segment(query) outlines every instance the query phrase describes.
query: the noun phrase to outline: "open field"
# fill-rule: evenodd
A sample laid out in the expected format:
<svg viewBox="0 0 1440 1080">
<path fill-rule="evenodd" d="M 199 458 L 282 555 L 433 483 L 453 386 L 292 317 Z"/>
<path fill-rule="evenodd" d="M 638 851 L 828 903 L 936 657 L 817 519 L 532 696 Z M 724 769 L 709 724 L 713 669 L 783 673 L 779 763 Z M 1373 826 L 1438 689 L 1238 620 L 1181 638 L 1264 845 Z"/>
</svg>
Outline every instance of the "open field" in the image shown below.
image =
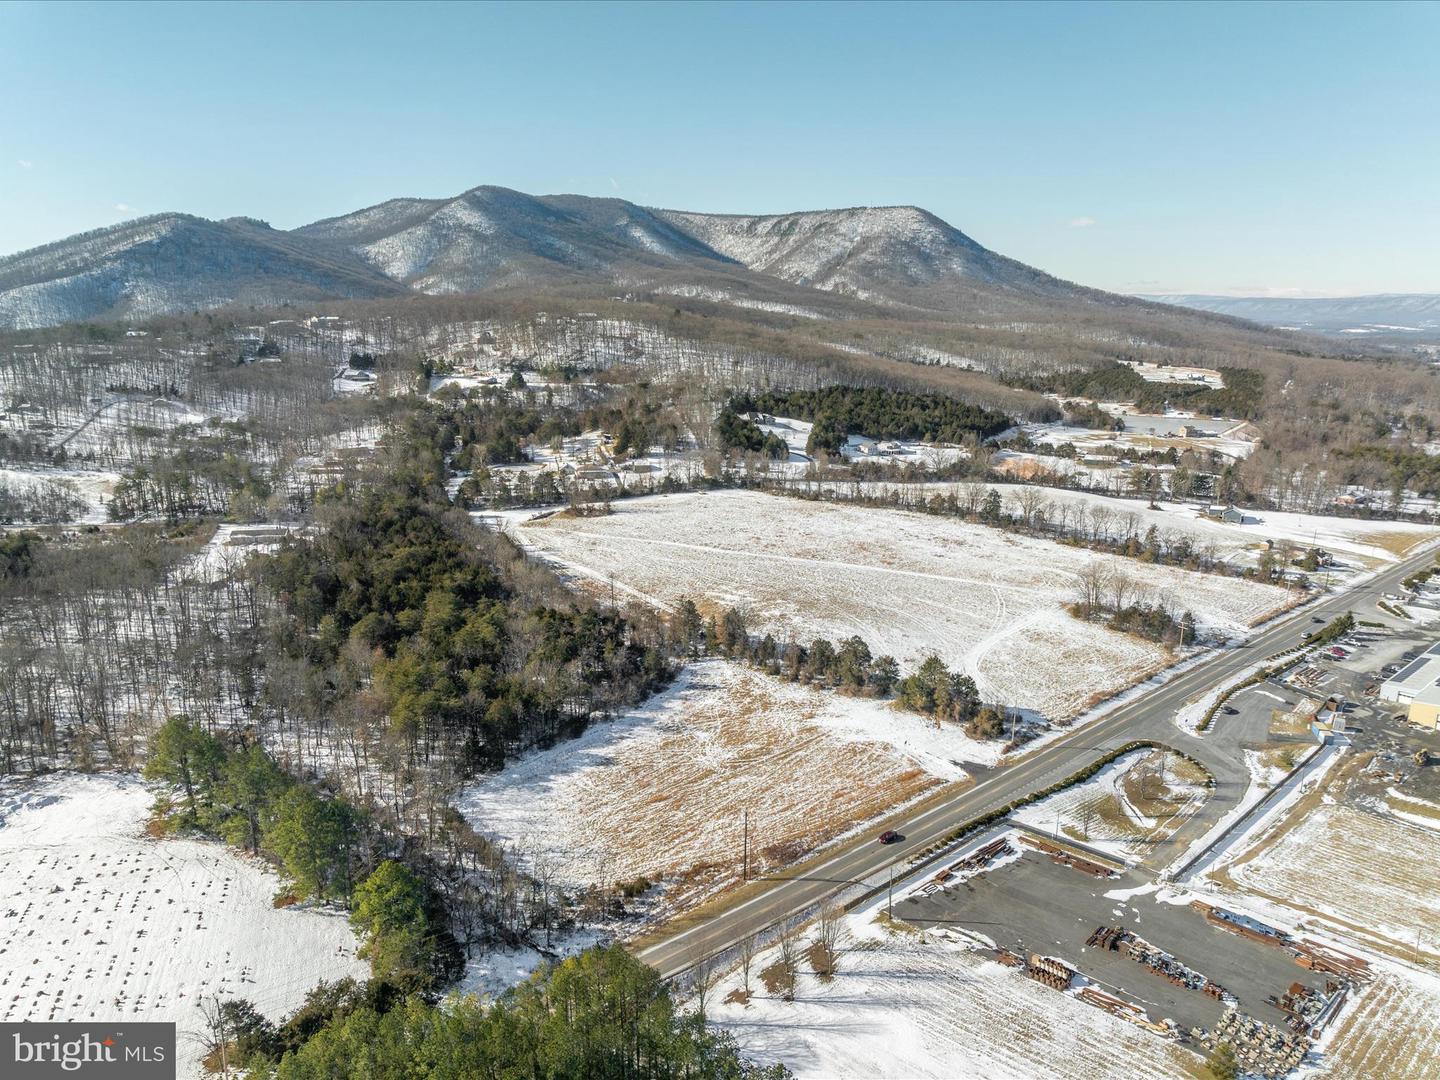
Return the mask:
<svg viewBox="0 0 1440 1080">
<path fill-rule="evenodd" d="M 30 490 L 52 484 L 58 484 L 73 492 L 76 497 L 84 501 L 86 510 L 74 518 L 76 524 L 104 523 L 107 519 L 106 504 L 120 475 L 112 471 L 57 468 L 49 466 L 30 466 L 21 468 L 10 467 L 0 468 L 0 484 L 20 490 Z"/>
<path fill-rule="evenodd" d="M 1138 750 L 1109 764 L 1093 777 L 1014 812 L 1015 819 L 1045 832 L 1058 832 L 1059 838 L 1079 841 L 1124 862 L 1136 862 L 1146 857 L 1196 812 L 1207 797 L 1208 774 L 1198 765 L 1163 751 Z"/>
<path fill-rule="evenodd" d="M 527 866 L 542 867 L 556 884 L 569 891 L 643 878 L 665 885 L 657 914 L 670 915 L 742 880 L 742 810 L 749 812 L 751 872 L 782 867 L 881 813 L 963 773 L 929 758 L 932 772 L 913 756 L 863 737 L 863 729 L 843 714 L 884 706 L 793 686 L 746 668 L 714 660 L 688 666 L 670 688 L 613 722 L 594 725 L 578 738 L 531 755 L 464 790 L 457 804 L 475 828 L 514 847 Z"/>
<path fill-rule="evenodd" d="M 792 1003 L 767 992 L 760 979 L 752 976 L 752 997 L 748 1005 L 721 1002 L 741 981 L 734 972 L 719 981 L 707 1013 L 712 1024 L 733 1034 L 745 1052 L 762 1061 L 784 1061 L 800 1079 L 859 1080 L 880 1076 L 1027 1080 L 1041 1076 L 1073 1077 L 1077 1080 L 1179 1078 L 1197 1075 L 1198 1060 L 1178 1047 L 1062 993 L 1058 993 L 938 935 L 884 931 L 869 921 L 875 910 L 862 909 L 846 919 L 837 972 L 831 981 L 821 981 L 805 963 Z M 755 963 L 758 972 L 775 959 L 769 953 Z"/>
<path fill-rule="evenodd" d="M 1266 540 L 1290 543 L 1302 548 L 1317 545 L 1360 567 L 1393 564 L 1426 543 L 1440 539 L 1440 528 L 1415 523 L 1262 510 L 1244 510 L 1244 523 L 1227 522 L 1206 518 L 1194 505 L 1161 500 L 1152 508 L 1149 501 L 1060 488 L 1044 488 L 1039 492 L 1044 515 L 1051 520 L 1063 519 L 1068 529 L 1083 521 L 1085 531 L 1117 539 L 1132 533 L 1142 535 L 1153 525 L 1163 538 L 1187 537 L 1198 551 L 1207 551 L 1238 565 L 1253 565 Z M 860 486 L 867 496 L 902 491 L 933 496 L 960 492 L 966 485 L 949 481 L 906 485 L 869 481 Z M 1021 492 L 1036 490 L 1028 485 L 991 484 L 1001 495 L 1008 512 L 1017 514 Z"/>
<path fill-rule="evenodd" d="M 144 832 L 152 795 L 139 781 L 121 777 L 56 774 L 34 782 L 0 782 L 0 862 L 5 866 L 4 937 L 0 942 L 0 1021 L 75 1021 L 102 1018 L 176 1022 L 181 1076 L 198 1076 L 204 1026 L 199 1002 L 215 997 L 246 997 L 273 1020 L 293 1009 L 318 981 L 368 976 L 368 966 L 355 958 L 355 940 L 344 915 L 298 907 L 277 909 L 271 904 L 281 882 L 266 866 L 216 843 L 180 839 L 154 840 Z"/>
<path fill-rule="evenodd" d="M 1383 965 L 1374 983 L 1362 990 L 1360 1000 L 1346 1013 L 1330 1040 L 1317 1075 L 1342 1080 L 1359 1077 L 1374 1077 L 1389 1080 L 1431 1080 L 1440 1074 L 1440 1026 L 1435 1025 L 1435 1005 L 1440 999 L 1440 978 L 1406 965 Z"/>
<path fill-rule="evenodd" d="M 781 641 L 861 636 L 876 655 L 889 654 L 911 669 L 931 653 L 973 676 L 986 699 L 1039 712 L 1051 719 L 1068 719 L 1173 661 L 1163 647 L 1072 618 L 1064 607 L 1077 597 L 1081 572 L 1098 561 L 1143 586 L 1142 594 L 1194 612 L 1202 627 L 1233 635 L 1285 607 L 1285 590 L 1242 580 L 1154 566 L 948 519 L 890 510 L 818 503 L 738 491 L 625 500 L 607 517 L 578 518 L 556 515 L 539 520 L 510 517 L 517 538 L 602 593 L 611 589 L 666 607 L 687 596 L 711 611 L 735 605 L 748 612 L 753 630 L 773 632 Z"/>
<path fill-rule="evenodd" d="M 1070 426 L 1057 423 L 1024 424 L 1025 433 L 1039 446 L 1072 445 L 1080 455 L 1121 455 L 1130 451 L 1161 451 L 1165 450 L 1211 452 L 1233 459 L 1247 458 L 1255 447 L 1254 429 L 1250 425 L 1234 420 L 1215 422 L 1203 419 L 1122 412 L 1121 416 L 1125 429 L 1119 432 Z M 1060 472 L 1078 471 L 1083 466 L 1063 458 Z"/>
<path fill-rule="evenodd" d="M 1440 863 L 1440 831 L 1403 821 L 1392 815 L 1335 802 L 1323 802 L 1318 805 L 1300 804 L 1292 818 L 1229 865 L 1224 875 L 1239 888 L 1293 908 L 1318 915 L 1348 931 L 1379 940 L 1402 952 L 1410 950 L 1418 938 L 1421 949 L 1433 953 L 1440 947 L 1440 880 L 1435 869 Z"/>
</svg>

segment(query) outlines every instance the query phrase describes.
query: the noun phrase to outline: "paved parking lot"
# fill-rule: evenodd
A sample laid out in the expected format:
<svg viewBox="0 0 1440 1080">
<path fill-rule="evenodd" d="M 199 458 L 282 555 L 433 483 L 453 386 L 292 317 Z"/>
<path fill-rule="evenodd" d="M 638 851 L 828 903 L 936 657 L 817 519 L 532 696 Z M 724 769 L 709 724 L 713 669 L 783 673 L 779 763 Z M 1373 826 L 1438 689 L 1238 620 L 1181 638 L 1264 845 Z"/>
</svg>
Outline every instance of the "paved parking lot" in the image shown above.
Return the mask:
<svg viewBox="0 0 1440 1080">
<path fill-rule="evenodd" d="M 1352 703 L 1346 713 L 1347 733 L 1356 751 L 1374 753 L 1374 766 L 1384 770 L 1390 778 L 1376 781 L 1377 792 L 1394 784 L 1409 794 L 1433 801 L 1440 801 L 1440 764 L 1421 766 L 1414 761 L 1415 751 L 1425 749 L 1434 761 L 1440 762 L 1440 732 L 1421 729 L 1405 720 L 1405 706 L 1381 701 L 1365 690 L 1379 685 L 1387 676 L 1385 665 L 1402 664 L 1440 639 L 1440 626 L 1421 628 L 1408 626 L 1362 629 L 1354 650 L 1345 660 L 1325 661 L 1335 677 L 1334 691 Z"/>
<path fill-rule="evenodd" d="M 983 935 L 999 946 L 1023 955 L 1032 952 L 1061 958 L 1103 987 L 1144 1006 L 1152 1019 L 1171 1018 L 1184 1029 L 1215 1026 L 1226 1006 L 1201 992 L 1180 988 L 1120 952 L 1085 947 L 1091 932 L 1100 925 L 1122 925 L 1236 995 L 1244 1012 L 1281 1027 L 1285 1015 L 1265 1001 L 1268 996 L 1282 994 L 1296 981 L 1323 989 L 1324 977 L 1297 966 L 1288 953 L 1216 928 L 1192 907 L 1155 901 L 1150 878 L 1135 870 L 1115 878 L 1098 880 L 1029 850 L 1018 861 L 927 896 L 907 898 L 895 904 L 895 916 L 922 927 L 958 926 Z M 1120 899 L 1105 895 L 1148 887 L 1152 890 Z"/>
</svg>

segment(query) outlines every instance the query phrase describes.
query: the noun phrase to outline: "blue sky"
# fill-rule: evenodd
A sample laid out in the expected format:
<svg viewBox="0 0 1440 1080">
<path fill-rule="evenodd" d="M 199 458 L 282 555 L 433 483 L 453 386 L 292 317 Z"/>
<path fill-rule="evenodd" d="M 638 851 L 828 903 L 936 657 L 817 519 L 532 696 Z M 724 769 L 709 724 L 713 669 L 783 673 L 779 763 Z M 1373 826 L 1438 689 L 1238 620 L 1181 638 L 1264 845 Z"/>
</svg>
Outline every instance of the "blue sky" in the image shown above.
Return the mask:
<svg viewBox="0 0 1440 1080">
<path fill-rule="evenodd" d="M 145 213 L 178 209 L 214 218 L 247 213 L 287 228 L 401 195 L 444 196 L 487 182 L 536 193 L 577 192 L 693 210 L 747 212 L 911 202 L 932 210 L 986 245 L 1062 276 L 1106 289 L 1324 295 L 1440 289 L 1440 4 L 790 5 L 169 5 L 0 3 L 0 252 L 8 253 Z"/>
</svg>

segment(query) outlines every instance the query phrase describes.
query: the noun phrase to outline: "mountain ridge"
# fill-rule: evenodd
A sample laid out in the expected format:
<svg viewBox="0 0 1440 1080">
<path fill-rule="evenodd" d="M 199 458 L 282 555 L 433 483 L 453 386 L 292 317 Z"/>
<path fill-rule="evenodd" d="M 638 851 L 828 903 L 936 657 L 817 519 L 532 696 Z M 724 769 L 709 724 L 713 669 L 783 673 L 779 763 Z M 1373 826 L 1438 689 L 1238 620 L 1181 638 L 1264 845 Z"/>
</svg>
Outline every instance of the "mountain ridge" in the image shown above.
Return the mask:
<svg viewBox="0 0 1440 1080">
<path fill-rule="evenodd" d="M 1007 299 L 1130 306 L 1144 301 L 1085 288 L 990 250 L 928 210 L 908 204 L 752 215 L 705 213 L 643 206 L 620 198 L 566 194 L 538 196 L 494 185 L 481 185 L 447 198 L 400 197 L 284 231 L 244 216 L 215 221 L 176 211 L 150 215 L 0 258 L 0 327 L 22 329 L 99 318 L 137 318 L 231 305 L 374 298 L 409 294 L 452 295 L 506 288 L 599 283 L 624 288 L 704 282 L 722 274 L 761 289 L 785 287 L 940 313 L 981 310 Z"/>
</svg>

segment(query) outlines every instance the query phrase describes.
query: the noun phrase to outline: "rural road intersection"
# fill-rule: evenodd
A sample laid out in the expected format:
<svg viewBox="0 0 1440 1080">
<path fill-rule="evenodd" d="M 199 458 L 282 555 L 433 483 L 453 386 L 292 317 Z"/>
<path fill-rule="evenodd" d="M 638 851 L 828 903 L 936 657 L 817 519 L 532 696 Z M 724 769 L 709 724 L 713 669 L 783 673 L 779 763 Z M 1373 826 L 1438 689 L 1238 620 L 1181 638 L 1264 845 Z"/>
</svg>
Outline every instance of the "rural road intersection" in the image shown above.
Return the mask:
<svg viewBox="0 0 1440 1080">
<path fill-rule="evenodd" d="M 1218 716 L 1210 732 L 1197 736 L 1182 730 L 1173 718 L 1186 703 L 1231 680 L 1273 654 L 1299 646 L 1317 617 L 1327 622 L 1350 611 L 1363 612 L 1384 594 L 1396 592 L 1402 580 L 1434 562 L 1435 554 L 1428 545 L 1423 552 L 1382 571 L 1360 585 L 1312 603 L 1278 619 L 1239 647 L 1228 649 L 1123 703 L 1102 717 L 943 800 L 916 811 L 915 816 L 886 823 L 904 835 L 904 841 L 882 847 L 869 830 L 825 861 L 789 876 L 782 872 L 765 878 L 760 892 L 726 905 L 723 898 L 715 903 L 715 913 L 699 920 L 686 920 L 672 932 L 638 948 L 637 955 L 665 977 L 677 975 L 705 958 L 723 952 L 748 935 L 806 911 L 840 889 L 896 867 L 897 879 L 913 857 L 966 823 L 1070 776 L 1106 753 L 1131 741 L 1148 740 L 1179 750 L 1203 763 L 1217 781 L 1210 798 L 1161 851 L 1164 860 L 1209 830 L 1244 798 L 1251 779 L 1237 738 L 1226 738 L 1224 718 Z"/>
</svg>

